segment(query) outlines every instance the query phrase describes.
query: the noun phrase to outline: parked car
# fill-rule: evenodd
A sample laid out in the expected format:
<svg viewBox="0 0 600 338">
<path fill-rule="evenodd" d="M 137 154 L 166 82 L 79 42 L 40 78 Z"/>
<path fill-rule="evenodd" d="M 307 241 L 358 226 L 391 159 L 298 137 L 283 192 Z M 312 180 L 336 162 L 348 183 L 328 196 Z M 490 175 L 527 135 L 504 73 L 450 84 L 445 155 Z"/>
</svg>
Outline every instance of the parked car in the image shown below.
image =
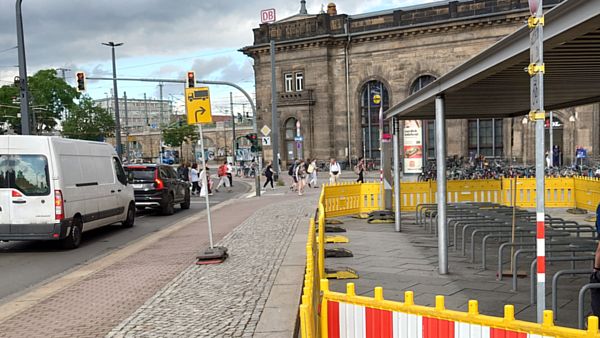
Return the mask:
<svg viewBox="0 0 600 338">
<path fill-rule="evenodd" d="M 127 184 L 127 177 L 113 147 L 106 143 L 42 136 L 0 135 L 0 240 L 59 240 L 65 249 L 73 249 L 80 245 L 83 232 L 118 222 L 125 227 L 134 226 L 135 212 L 134 194 L 132 187 Z"/>
<path fill-rule="evenodd" d="M 181 179 L 173 168 L 167 165 L 159 164 L 132 164 L 124 166 L 129 182 L 134 189 L 135 199 L 135 204 L 138 209 L 143 209 L 148 208 L 159 209 L 165 215 L 170 215 L 174 213 L 175 204 L 180 204 L 181 209 L 189 209 L 190 205 L 190 183 Z"/>
</svg>

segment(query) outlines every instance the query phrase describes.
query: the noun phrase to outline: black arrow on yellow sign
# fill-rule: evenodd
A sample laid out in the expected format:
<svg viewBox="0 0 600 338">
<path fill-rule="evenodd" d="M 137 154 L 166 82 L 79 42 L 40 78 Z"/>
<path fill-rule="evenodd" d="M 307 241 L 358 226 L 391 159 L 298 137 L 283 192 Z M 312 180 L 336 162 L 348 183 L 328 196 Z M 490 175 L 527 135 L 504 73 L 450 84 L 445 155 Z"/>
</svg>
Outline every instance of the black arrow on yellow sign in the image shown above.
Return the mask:
<svg viewBox="0 0 600 338">
<path fill-rule="evenodd" d="M 198 114 L 200 113 L 200 116 L 204 114 L 206 111 L 204 107 L 200 107 L 200 109 L 195 111 L 196 122 L 197 120 L 198 122 L 199 118 Z"/>
</svg>

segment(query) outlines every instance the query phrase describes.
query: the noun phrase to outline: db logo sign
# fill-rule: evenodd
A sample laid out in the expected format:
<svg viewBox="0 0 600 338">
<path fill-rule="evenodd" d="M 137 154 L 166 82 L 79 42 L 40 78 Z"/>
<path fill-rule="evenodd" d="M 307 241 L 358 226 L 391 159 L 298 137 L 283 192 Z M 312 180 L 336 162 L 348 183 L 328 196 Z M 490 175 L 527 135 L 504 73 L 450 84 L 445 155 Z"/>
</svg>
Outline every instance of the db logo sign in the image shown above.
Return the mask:
<svg viewBox="0 0 600 338">
<path fill-rule="evenodd" d="M 273 8 L 269 9 L 266 9 L 261 11 L 261 23 L 271 23 L 276 21 L 275 9 Z"/>
</svg>

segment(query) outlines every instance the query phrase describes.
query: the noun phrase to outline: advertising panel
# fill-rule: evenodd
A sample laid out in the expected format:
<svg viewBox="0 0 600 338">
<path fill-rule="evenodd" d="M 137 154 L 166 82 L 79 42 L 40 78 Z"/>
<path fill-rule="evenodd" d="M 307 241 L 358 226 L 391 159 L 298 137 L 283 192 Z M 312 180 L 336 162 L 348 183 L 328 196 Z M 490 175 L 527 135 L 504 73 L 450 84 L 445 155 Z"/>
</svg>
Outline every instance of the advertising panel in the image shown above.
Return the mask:
<svg viewBox="0 0 600 338">
<path fill-rule="evenodd" d="M 404 173 L 415 173 L 417 174 L 422 172 L 423 156 L 422 131 L 422 121 L 418 120 L 408 120 L 404 122 L 403 134 L 404 154 Z"/>
</svg>

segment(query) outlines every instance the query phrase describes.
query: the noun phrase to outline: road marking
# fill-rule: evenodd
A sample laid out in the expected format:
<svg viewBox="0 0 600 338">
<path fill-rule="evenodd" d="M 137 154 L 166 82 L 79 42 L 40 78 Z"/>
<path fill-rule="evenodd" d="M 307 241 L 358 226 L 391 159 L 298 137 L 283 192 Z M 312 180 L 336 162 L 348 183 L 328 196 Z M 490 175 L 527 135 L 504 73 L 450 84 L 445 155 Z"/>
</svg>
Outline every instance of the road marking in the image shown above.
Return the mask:
<svg viewBox="0 0 600 338">
<path fill-rule="evenodd" d="M 107 255 L 73 270 L 65 272 L 63 275 L 17 297 L 1 305 L 0 306 L 0 323 L 24 311 L 55 294 L 84 279 L 95 273 L 104 269 L 140 251 L 192 223 L 197 221 L 206 215 L 206 210 L 202 210 L 197 213 L 181 220 L 172 225 L 157 232 L 146 235 Z M 223 202 L 213 207 L 212 210 L 217 210 L 234 203 L 237 198 L 233 198 Z"/>
</svg>

